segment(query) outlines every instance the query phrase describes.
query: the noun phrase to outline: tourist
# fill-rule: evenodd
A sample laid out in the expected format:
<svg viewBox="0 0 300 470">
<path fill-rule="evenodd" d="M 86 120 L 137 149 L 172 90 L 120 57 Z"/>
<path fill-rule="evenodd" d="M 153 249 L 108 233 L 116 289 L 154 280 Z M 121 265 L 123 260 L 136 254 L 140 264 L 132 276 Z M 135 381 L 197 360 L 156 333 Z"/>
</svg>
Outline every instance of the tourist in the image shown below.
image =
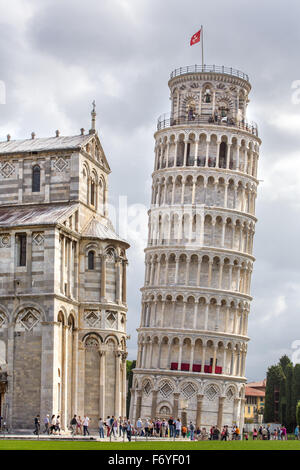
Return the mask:
<svg viewBox="0 0 300 470">
<path fill-rule="evenodd" d="M 123 439 L 125 436 L 125 435 L 127 428 L 127 420 L 128 419 L 124 418 L 122 424 Z"/>
<path fill-rule="evenodd" d="M 294 432 L 295 438 L 297 441 L 299 438 L 299 427 L 298 424 L 295 428 Z"/>
<path fill-rule="evenodd" d="M 90 419 L 89 418 L 89 417 L 85 415 L 83 421 L 83 435 L 86 436 L 87 434 L 90 435 L 88 428 Z"/>
<path fill-rule="evenodd" d="M 258 433 L 256 428 L 254 428 L 253 431 L 252 436 L 253 440 L 257 440 Z"/>
<path fill-rule="evenodd" d="M 110 416 L 107 416 L 106 423 L 106 425 L 107 437 L 111 436 L 110 435 L 111 430 L 110 423 L 110 418 L 111 420 Z"/>
<path fill-rule="evenodd" d="M 182 437 L 185 438 L 186 438 L 187 432 L 187 427 L 183 425 L 182 428 Z"/>
<path fill-rule="evenodd" d="M 114 417 L 114 420 L 112 425 L 113 429 L 113 434 L 115 439 L 117 439 L 118 431 L 118 421 L 116 417 Z"/>
<path fill-rule="evenodd" d="M 190 423 L 189 427 L 190 435 L 190 440 L 194 440 L 194 434 L 195 428 L 191 420 Z"/>
<path fill-rule="evenodd" d="M 146 418 L 145 423 L 144 429 L 145 431 L 145 436 L 148 437 L 150 436 L 150 423 L 148 419 L 149 418 Z"/>
<path fill-rule="evenodd" d="M 164 418 L 161 423 L 161 434 L 163 438 L 165 438 L 167 434 L 167 426 L 168 426 L 166 421 Z"/>
<path fill-rule="evenodd" d="M 51 420 L 50 434 L 55 434 L 56 432 L 56 420 L 55 415 L 52 415 Z"/>
<path fill-rule="evenodd" d="M 82 435 L 82 421 L 80 416 L 79 415 L 77 419 L 76 430 L 76 434 L 78 434 Z"/>
<path fill-rule="evenodd" d="M 175 437 L 179 437 L 181 433 L 181 429 L 182 427 L 181 422 L 179 418 L 177 418 L 177 420 L 175 422 Z"/>
<path fill-rule="evenodd" d="M 221 441 L 225 440 L 226 442 L 228 439 L 229 435 L 228 430 L 228 426 L 224 426 L 222 430 L 221 437 Z"/>
<path fill-rule="evenodd" d="M 40 433 L 40 415 L 36 415 L 35 419 L 34 417 L 34 422 L 35 428 L 33 432 L 33 434 L 39 435 Z"/>
<path fill-rule="evenodd" d="M 104 440 L 104 422 L 102 418 L 100 416 L 98 424 L 99 433 L 99 437 L 100 439 L 103 438 Z"/>
<path fill-rule="evenodd" d="M 123 431 L 122 432 L 123 428 L 123 418 L 121 417 L 119 417 L 118 424 L 119 437 L 122 437 Z"/>
<path fill-rule="evenodd" d="M 236 440 L 240 440 L 240 430 L 238 426 L 237 426 L 235 430 L 235 438 Z"/>
<path fill-rule="evenodd" d="M 141 418 L 139 418 L 136 423 L 137 433 L 139 437 L 142 435 L 142 431 L 143 425 Z"/>
<path fill-rule="evenodd" d="M 61 435 L 60 420 L 60 415 L 57 415 L 56 421 L 55 424 L 56 431 L 58 431 L 59 435 Z"/>
<path fill-rule="evenodd" d="M 114 416 L 112 416 L 109 421 L 110 435 L 109 433 L 110 438 L 113 433 L 114 436 L 114 425 L 113 427 L 114 421 Z"/>
<path fill-rule="evenodd" d="M 72 431 L 72 436 L 74 437 L 76 433 L 76 429 L 77 423 L 76 415 L 74 415 L 70 422 L 70 426 Z"/>
<path fill-rule="evenodd" d="M 170 417 L 168 421 L 169 435 L 169 437 L 173 437 L 174 433 L 174 422 L 172 417 Z"/>
<path fill-rule="evenodd" d="M 287 440 L 287 430 L 285 426 L 283 425 L 281 429 L 281 432 L 282 440 Z"/>
<path fill-rule="evenodd" d="M 127 430 L 127 437 L 129 442 L 131 441 L 131 437 L 133 428 L 131 423 L 129 419 L 127 422 L 126 432 Z"/>
<path fill-rule="evenodd" d="M 49 434 L 50 432 L 50 428 L 49 424 L 50 425 L 49 415 L 48 413 L 44 419 L 44 432 L 45 434 Z"/>
<path fill-rule="evenodd" d="M 219 431 L 218 427 L 214 427 L 213 436 L 213 440 L 219 440 L 220 430 Z"/>
</svg>

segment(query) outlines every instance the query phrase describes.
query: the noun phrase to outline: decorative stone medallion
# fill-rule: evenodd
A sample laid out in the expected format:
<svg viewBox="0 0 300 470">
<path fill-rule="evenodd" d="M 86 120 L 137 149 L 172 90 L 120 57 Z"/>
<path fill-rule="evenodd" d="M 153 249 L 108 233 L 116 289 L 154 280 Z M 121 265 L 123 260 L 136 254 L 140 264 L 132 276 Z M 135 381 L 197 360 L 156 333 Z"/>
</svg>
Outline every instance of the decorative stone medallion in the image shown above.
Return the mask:
<svg viewBox="0 0 300 470">
<path fill-rule="evenodd" d="M 173 391 L 173 387 L 171 385 L 169 381 L 163 381 L 161 385 L 160 386 L 159 391 L 162 396 L 166 398 L 167 398 L 171 395 Z"/>
<path fill-rule="evenodd" d="M 189 399 L 193 397 L 196 394 L 197 390 L 193 383 L 189 382 L 185 384 L 184 384 L 181 390 L 181 391 L 185 398 Z"/>
<path fill-rule="evenodd" d="M 88 326 L 93 327 L 100 323 L 100 319 L 101 319 L 99 312 L 92 310 L 94 311 L 89 311 L 85 312 L 84 319 Z"/>
<path fill-rule="evenodd" d="M 0 174 L 5 178 L 8 178 L 14 173 L 15 169 L 14 164 L 13 166 L 10 162 L 6 162 L 1 166 L 0 170 Z"/>
<path fill-rule="evenodd" d="M 38 233 L 33 234 L 33 242 L 37 245 L 39 246 L 43 244 L 44 240 L 44 238 L 43 234 L 38 232 Z"/>
<path fill-rule="evenodd" d="M 36 326 L 39 321 L 39 317 L 37 312 L 31 309 L 26 309 L 24 313 L 19 317 L 19 324 L 25 328 L 25 330 L 30 331 Z"/>
<path fill-rule="evenodd" d="M 207 387 L 204 394 L 205 394 L 205 397 L 212 401 L 219 395 L 219 393 L 217 389 L 214 385 L 211 385 Z"/>
<path fill-rule="evenodd" d="M 65 158 L 61 157 L 60 157 L 56 159 L 53 164 L 53 167 L 60 172 L 63 172 L 68 166 L 68 162 Z"/>
<path fill-rule="evenodd" d="M 11 241 L 10 235 L 8 234 L 2 234 L 0 237 L 0 247 L 1 247 L 5 248 L 10 247 Z"/>
</svg>

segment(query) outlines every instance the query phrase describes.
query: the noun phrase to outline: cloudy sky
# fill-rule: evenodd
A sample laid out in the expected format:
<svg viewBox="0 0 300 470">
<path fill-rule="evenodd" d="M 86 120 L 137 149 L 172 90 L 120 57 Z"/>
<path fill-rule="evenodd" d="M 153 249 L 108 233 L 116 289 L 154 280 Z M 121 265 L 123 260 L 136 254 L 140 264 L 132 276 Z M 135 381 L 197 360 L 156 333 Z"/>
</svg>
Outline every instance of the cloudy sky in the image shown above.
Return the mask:
<svg viewBox="0 0 300 470">
<path fill-rule="evenodd" d="M 247 362 L 248 380 L 263 379 L 267 367 L 285 353 L 293 355 L 292 343 L 300 338 L 300 239 L 299 235 L 300 221 L 300 76 L 299 54 L 300 36 L 299 24 L 300 6 L 298 1 L 277 2 L 266 0 L 234 0 L 207 2 L 196 0 L 85 0 L 0 0 L 0 79 L 6 88 L 6 104 L 0 104 L 0 141 L 10 132 L 12 138 L 28 138 L 33 130 L 39 137 L 53 135 L 58 128 L 63 135 L 78 134 L 81 127 L 89 130 L 91 103 L 94 98 L 97 104 L 97 123 L 100 137 L 112 170 L 110 178 L 110 202 L 117 207 L 127 199 L 129 223 L 126 234 L 132 246 L 129 252 L 128 301 L 129 358 L 136 358 L 136 334 L 140 313 L 140 289 L 144 281 L 145 207 L 149 206 L 154 143 L 153 136 L 158 115 L 169 111 L 169 93 L 167 85 L 169 74 L 176 67 L 201 63 L 201 46 L 189 46 L 189 38 L 203 23 L 205 30 L 205 63 L 232 66 L 249 74 L 253 88 L 250 96 L 249 119 L 257 121 L 263 142 L 259 165 L 260 183 L 257 204 L 258 221 L 254 249 L 256 260 L 252 281 L 253 302 L 249 324 L 250 343 Z"/>
</svg>

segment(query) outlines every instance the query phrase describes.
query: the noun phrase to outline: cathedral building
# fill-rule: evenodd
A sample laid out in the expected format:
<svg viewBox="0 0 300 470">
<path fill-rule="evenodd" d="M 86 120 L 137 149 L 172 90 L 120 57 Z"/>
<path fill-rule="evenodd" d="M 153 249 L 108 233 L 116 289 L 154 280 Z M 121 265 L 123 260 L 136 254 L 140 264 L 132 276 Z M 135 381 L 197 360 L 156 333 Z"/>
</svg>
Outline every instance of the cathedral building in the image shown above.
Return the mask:
<svg viewBox="0 0 300 470">
<path fill-rule="evenodd" d="M 79 135 L 63 137 L 57 130 L 55 137 L 37 138 L 33 132 L 29 140 L 12 140 L 8 134 L 6 142 L 0 142 L 0 400 L 1 414 L 10 429 L 32 429 L 35 415 L 60 414 L 62 427 L 66 429 L 73 414 L 90 416 L 92 429 L 97 427 L 99 417 L 126 415 L 126 311 L 126 249 L 130 246 L 117 235 L 107 213 L 109 166 L 95 127 L 95 106 L 92 112 L 92 126 L 87 134 L 82 128 Z"/>
<path fill-rule="evenodd" d="M 145 282 L 142 291 L 142 303 L 141 322 L 138 331 L 138 356 L 133 378 L 130 415 L 133 420 L 141 417 L 180 418 L 184 424 L 192 420 L 198 426 L 243 425 L 245 396 L 245 366 L 248 339 L 248 318 L 251 300 L 250 285 L 254 259 L 252 252 L 255 227 L 255 203 L 258 183 L 257 174 L 260 141 L 256 124 L 247 121 L 247 108 L 251 86 L 247 75 L 235 69 L 216 66 L 192 66 L 178 68 L 172 72 L 169 82 L 172 113 L 160 117 L 155 135 L 155 157 L 149 225 L 148 245 L 145 251 Z"/>
</svg>

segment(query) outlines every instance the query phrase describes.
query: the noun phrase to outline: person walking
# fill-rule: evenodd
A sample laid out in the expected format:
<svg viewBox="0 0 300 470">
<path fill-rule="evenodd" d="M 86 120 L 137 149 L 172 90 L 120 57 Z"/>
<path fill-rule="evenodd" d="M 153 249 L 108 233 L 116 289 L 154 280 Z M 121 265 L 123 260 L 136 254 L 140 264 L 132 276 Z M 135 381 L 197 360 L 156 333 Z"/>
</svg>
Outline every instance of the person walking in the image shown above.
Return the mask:
<svg viewBox="0 0 300 470">
<path fill-rule="evenodd" d="M 127 429 L 126 427 L 128 441 L 131 442 L 132 429 L 132 425 L 129 419 L 127 422 Z"/>
<path fill-rule="evenodd" d="M 194 440 L 194 433 L 195 429 L 194 425 L 192 421 L 190 421 L 189 429 L 190 433 L 190 440 Z"/>
<path fill-rule="evenodd" d="M 88 428 L 90 419 L 89 418 L 89 417 L 85 415 L 83 421 L 83 432 L 84 436 L 89 435 L 90 435 Z"/>
<path fill-rule="evenodd" d="M 76 415 L 74 415 L 70 422 L 70 424 L 72 432 L 71 432 L 73 437 L 75 436 L 76 432 L 77 422 Z"/>
<path fill-rule="evenodd" d="M 114 425 L 113 427 L 114 421 L 114 416 L 112 416 L 109 421 L 110 433 L 110 437 L 113 434 L 115 438 L 114 431 Z"/>
<path fill-rule="evenodd" d="M 55 434 L 56 432 L 56 420 L 55 415 L 52 415 L 51 419 L 50 434 Z"/>
<path fill-rule="evenodd" d="M 136 423 L 137 433 L 140 438 L 142 434 L 142 432 L 143 424 L 141 418 L 138 418 L 137 422 Z"/>
<path fill-rule="evenodd" d="M 294 432 L 295 440 L 298 440 L 299 438 L 299 427 L 298 424 L 295 428 Z"/>
<path fill-rule="evenodd" d="M 33 434 L 38 435 L 40 434 L 40 416 L 39 414 L 34 418 L 34 422 L 35 428 L 33 432 Z"/>
<path fill-rule="evenodd" d="M 116 417 L 115 417 L 112 425 L 113 429 L 113 434 L 115 439 L 117 439 L 118 431 L 118 421 Z"/>
<path fill-rule="evenodd" d="M 58 431 L 58 434 L 61 435 L 60 420 L 60 415 L 57 415 L 56 422 L 56 431 Z"/>
<path fill-rule="evenodd" d="M 169 437 L 173 437 L 174 433 L 174 422 L 172 417 L 170 417 L 168 421 L 169 433 Z"/>
<path fill-rule="evenodd" d="M 76 434 L 78 434 L 82 435 L 82 421 L 80 416 L 79 415 L 77 419 L 76 430 Z"/>
<path fill-rule="evenodd" d="M 102 418 L 100 416 L 98 425 L 99 431 L 99 436 L 100 440 L 102 437 L 104 440 L 104 422 Z"/>
<path fill-rule="evenodd" d="M 44 433 L 49 435 L 50 431 L 50 424 L 49 415 L 48 413 L 44 419 Z"/>
<path fill-rule="evenodd" d="M 181 422 L 179 418 L 178 417 L 175 423 L 175 438 L 179 437 L 181 433 L 181 429 L 182 427 Z"/>
</svg>

